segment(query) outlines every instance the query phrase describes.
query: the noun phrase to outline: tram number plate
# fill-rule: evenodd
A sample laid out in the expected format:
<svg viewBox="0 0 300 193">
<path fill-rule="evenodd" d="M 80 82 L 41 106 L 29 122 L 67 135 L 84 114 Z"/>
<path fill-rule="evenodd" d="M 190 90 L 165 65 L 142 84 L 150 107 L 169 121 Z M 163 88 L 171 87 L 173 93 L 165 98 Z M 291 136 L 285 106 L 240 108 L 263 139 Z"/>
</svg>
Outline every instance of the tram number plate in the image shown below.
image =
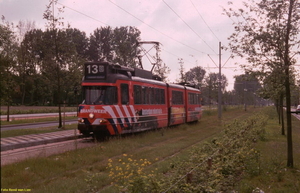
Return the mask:
<svg viewBox="0 0 300 193">
<path fill-rule="evenodd" d="M 85 75 L 86 79 L 104 79 L 106 78 L 105 74 L 106 76 L 106 68 L 104 67 L 107 67 L 103 64 L 91 63 L 87 63 L 89 64 L 85 64 Z"/>
</svg>

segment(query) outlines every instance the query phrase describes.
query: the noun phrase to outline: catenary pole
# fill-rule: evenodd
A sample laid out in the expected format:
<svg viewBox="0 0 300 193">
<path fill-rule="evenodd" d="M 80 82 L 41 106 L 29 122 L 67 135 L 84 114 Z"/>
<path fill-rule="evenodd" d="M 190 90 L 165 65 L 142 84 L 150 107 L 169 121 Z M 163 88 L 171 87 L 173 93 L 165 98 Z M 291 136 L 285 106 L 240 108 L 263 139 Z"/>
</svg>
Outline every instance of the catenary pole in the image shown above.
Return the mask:
<svg viewBox="0 0 300 193">
<path fill-rule="evenodd" d="M 221 119 L 222 117 L 222 99 L 221 84 L 221 78 L 222 80 L 221 73 L 221 42 L 219 42 L 219 71 L 218 84 L 219 88 L 218 89 L 218 118 Z"/>
</svg>

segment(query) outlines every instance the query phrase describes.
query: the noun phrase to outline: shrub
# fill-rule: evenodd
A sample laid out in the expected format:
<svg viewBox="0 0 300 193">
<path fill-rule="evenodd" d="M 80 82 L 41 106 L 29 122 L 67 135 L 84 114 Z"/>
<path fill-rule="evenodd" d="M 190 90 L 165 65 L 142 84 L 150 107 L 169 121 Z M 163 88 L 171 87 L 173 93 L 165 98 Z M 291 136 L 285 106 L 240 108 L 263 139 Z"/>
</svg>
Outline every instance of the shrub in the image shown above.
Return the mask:
<svg viewBox="0 0 300 193">
<path fill-rule="evenodd" d="M 159 187 L 157 182 L 155 178 L 154 171 L 149 172 L 145 172 L 145 168 L 152 163 L 146 159 L 142 159 L 136 160 L 126 154 L 123 154 L 123 157 L 116 162 L 111 159 L 108 160 L 109 177 L 112 179 L 114 185 L 118 188 L 120 192 L 131 192 L 136 193 L 134 192 L 140 193 L 144 192 L 147 193 L 158 189 Z"/>
<path fill-rule="evenodd" d="M 232 191 L 236 183 L 241 179 L 243 175 L 250 175 L 252 176 L 259 175 L 261 171 L 260 166 L 260 153 L 255 148 L 255 143 L 259 140 L 265 140 L 265 135 L 264 126 L 267 122 L 267 117 L 259 114 L 252 116 L 246 120 L 240 121 L 236 120 L 232 123 L 224 126 L 223 134 L 220 138 L 215 138 L 201 147 L 195 147 L 191 152 L 190 161 L 180 164 L 173 171 L 169 172 L 168 176 L 172 176 L 168 184 L 164 183 L 165 186 L 172 187 L 166 189 L 176 192 L 223 192 Z"/>
<path fill-rule="evenodd" d="M 264 127 L 267 122 L 268 117 L 261 114 L 256 114 L 245 120 L 241 121 L 236 120 L 230 124 L 224 125 L 222 133 L 219 137 L 215 138 L 199 147 L 192 148 L 189 161 L 174 163 L 168 172 L 161 174 L 157 174 L 152 171 L 148 172 L 148 167 L 152 163 L 146 159 L 134 159 L 126 154 L 116 161 L 109 159 L 108 162 L 109 175 L 114 185 L 118 188 L 119 192 L 206 192 L 226 192 L 233 191 L 236 184 L 244 175 L 255 176 L 261 174 L 260 152 L 255 149 L 255 145 L 258 140 L 265 140 L 265 132 Z"/>
</svg>

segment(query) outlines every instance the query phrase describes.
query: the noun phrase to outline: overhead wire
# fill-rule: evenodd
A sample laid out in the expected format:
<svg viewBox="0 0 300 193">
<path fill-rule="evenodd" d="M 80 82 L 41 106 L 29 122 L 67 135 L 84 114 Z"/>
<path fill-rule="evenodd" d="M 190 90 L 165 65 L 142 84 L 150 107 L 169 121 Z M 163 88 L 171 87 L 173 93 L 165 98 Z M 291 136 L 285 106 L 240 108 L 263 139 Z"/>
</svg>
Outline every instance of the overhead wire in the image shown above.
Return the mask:
<svg viewBox="0 0 300 193">
<path fill-rule="evenodd" d="M 143 21 L 126 10 L 121 7 L 110 0 L 109 1 L 117 7 L 133 17 L 146 25 L 154 30 L 179 43 L 183 45 L 201 53 L 206 54 L 210 57 L 208 54 L 199 50 L 189 46 L 181 42 L 162 32 L 158 30 L 152 26 L 148 24 Z M 59 4 L 73 11 L 98 22 L 108 26 L 110 25 L 97 19 L 84 13 L 77 10 L 59 2 L 56 2 Z M 185 21 L 176 13 L 174 9 L 173 9 L 163 0 L 164 3 L 188 26 L 201 40 L 203 40 Z M 197 11 L 199 15 L 206 25 L 218 40 L 219 40 L 208 25 L 207 23 L 196 8 L 192 1 L 190 0 L 192 4 L 195 8 Z M 180 57 L 176 55 L 171 53 L 164 49 L 168 53 L 177 57 Z M 205 67 L 207 69 L 216 68 L 218 67 Z M 235 68 L 233 67 L 225 67 L 228 68 Z M 213 52 L 215 51 L 211 48 Z M 206 43 L 205 40 L 204 42 Z M 208 46 L 210 47 L 209 44 Z M 214 63 L 216 66 L 215 62 Z M 225 63 L 223 66 L 224 67 Z M 190 61 L 189 63 L 191 63 Z"/>
<path fill-rule="evenodd" d="M 113 2 L 114 1 L 109 0 L 112 4 L 122 10 L 136 19 L 149 27 L 154 30 L 165 36 L 174 41 L 178 43 L 195 51 L 205 54 L 208 54 L 204 52 L 188 45 L 174 38 L 150 25 L 145 22 L 134 15 L 130 13 L 130 12 Z M 75 9 L 70 7 L 71 6 L 66 6 L 65 4 L 58 2 L 57 3 L 73 11 L 98 22 L 103 24 L 107 26 L 109 26 L 110 25 L 93 17 L 89 15 L 79 11 Z M 202 41 L 209 46 L 212 51 L 216 54 L 216 53 L 201 37 L 185 22 L 189 27 L 192 31 L 193 30 Z M 180 17 L 179 14 L 178 16 Z"/>
<path fill-rule="evenodd" d="M 179 56 L 163 48 L 162 49 L 163 51 L 178 58 L 181 58 Z M 209 69 L 207 70 L 214 69 L 218 69 L 219 67 L 218 66 L 214 67 L 206 66 L 208 67 L 202 67 L 205 69 Z M 225 67 L 221 67 L 224 69 L 235 69 L 238 67 L 234 66 L 229 66 Z M 190 61 L 185 59 L 184 61 L 188 63 L 192 64 L 194 63 Z"/>
<path fill-rule="evenodd" d="M 194 3 L 193 4 L 192 0 L 190 0 L 191 3 L 195 9 L 202 20 L 211 32 L 218 41 L 220 42 L 220 40 L 212 30 L 205 20 L 204 19 L 199 11 L 196 7 Z"/>
<path fill-rule="evenodd" d="M 201 40 L 203 42 L 217 55 L 218 54 L 214 51 L 215 50 L 210 47 L 212 46 L 209 46 L 209 45 L 196 31 L 186 22 L 185 22 L 179 14 L 166 2 L 164 1 L 166 0 L 162 0 L 167 7 L 180 19 L 181 19 L 184 24 L 195 34 L 197 35 L 195 36 L 198 36 Z"/>
<path fill-rule="evenodd" d="M 59 4 L 73 11 L 83 15 L 91 19 L 103 24 L 109 26 L 109 25 L 99 20 L 84 13 L 76 10 L 72 8 L 61 3 L 57 2 L 57 4 Z"/>
<path fill-rule="evenodd" d="M 184 43 L 179 41 L 165 33 L 162 32 L 150 25 L 146 23 L 137 17 L 126 10 L 110 0 L 109 0 L 111 3 L 117 7 L 133 17 L 149 27 L 154 30 L 158 32 L 172 40 L 178 43 L 195 51 L 202 53 L 206 53 L 202 51 L 188 45 Z M 109 24 L 103 22 L 97 19 L 82 12 L 76 10 L 72 8 L 61 3 L 57 2 L 59 4 L 71 10 L 87 17 L 98 22 L 103 24 L 107 26 L 109 26 Z"/>
<path fill-rule="evenodd" d="M 175 39 L 167 34 L 163 32 L 162 32 L 154 27 L 148 24 L 134 15 L 130 13 L 130 12 L 113 2 L 114 1 L 109 0 L 111 3 L 117 7 L 122 10 L 136 19 L 149 27 L 154 30 L 171 39 L 172 40 L 177 42 L 178 43 L 196 51 L 202 53 L 206 53 L 190 46 Z"/>
<path fill-rule="evenodd" d="M 198 9 L 197 9 L 195 5 L 192 1 L 193 0 L 190 0 L 191 3 L 197 12 L 200 17 L 207 27 L 218 41 L 221 42 L 220 40 L 213 31 L 202 16 Z M 224 68 L 224 67 L 227 63 L 229 60 L 230 59 L 232 58 L 232 54 L 226 61 L 223 65 L 222 68 Z M 212 62 L 216 65 L 214 61 Z"/>
</svg>

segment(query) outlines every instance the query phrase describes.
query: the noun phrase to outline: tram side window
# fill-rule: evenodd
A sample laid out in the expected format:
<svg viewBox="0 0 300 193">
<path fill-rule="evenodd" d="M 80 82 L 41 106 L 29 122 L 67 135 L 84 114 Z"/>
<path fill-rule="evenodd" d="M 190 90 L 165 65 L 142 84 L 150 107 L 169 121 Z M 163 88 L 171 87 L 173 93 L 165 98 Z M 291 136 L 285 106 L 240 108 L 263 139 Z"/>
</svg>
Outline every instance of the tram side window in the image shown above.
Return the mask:
<svg viewBox="0 0 300 193">
<path fill-rule="evenodd" d="M 117 104 L 118 103 L 117 92 L 117 88 L 115 87 L 107 87 L 103 103 L 107 105 Z"/>
<path fill-rule="evenodd" d="M 155 97 L 154 92 L 154 88 L 150 87 L 152 88 L 149 88 L 148 92 L 149 91 L 148 95 L 149 93 L 149 104 L 155 104 Z"/>
<path fill-rule="evenodd" d="M 161 91 L 161 96 L 162 94 L 161 99 L 161 104 L 165 104 L 165 90 L 164 89 L 160 89 Z"/>
<path fill-rule="evenodd" d="M 144 86 L 134 85 L 134 104 L 165 104 L 165 90 L 163 89 L 150 87 Z"/>
<path fill-rule="evenodd" d="M 195 104 L 194 101 L 194 93 L 188 93 L 188 98 L 189 104 Z"/>
<path fill-rule="evenodd" d="M 172 91 L 172 104 L 183 104 L 183 92 L 179 91 Z"/>
<path fill-rule="evenodd" d="M 199 94 L 195 94 L 194 101 L 195 99 L 195 104 L 200 104 L 201 99 L 200 101 L 200 95 Z"/>
<path fill-rule="evenodd" d="M 165 90 L 163 89 L 156 88 L 155 91 L 155 104 L 165 104 Z"/>
<path fill-rule="evenodd" d="M 195 104 L 194 97 L 195 99 L 195 94 L 193 93 L 188 93 L 188 98 L 189 104 Z"/>
<path fill-rule="evenodd" d="M 195 93 L 188 93 L 188 96 L 189 104 L 200 104 L 200 95 Z"/>
<path fill-rule="evenodd" d="M 129 104 L 129 91 L 128 84 L 121 84 L 121 104 Z"/>
<path fill-rule="evenodd" d="M 149 95 L 147 93 L 148 87 L 144 87 L 143 85 L 142 90 L 142 104 L 148 104 L 148 99 Z"/>
<path fill-rule="evenodd" d="M 141 86 L 137 85 L 134 85 L 134 104 L 142 104 L 142 90 Z"/>
</svg>

